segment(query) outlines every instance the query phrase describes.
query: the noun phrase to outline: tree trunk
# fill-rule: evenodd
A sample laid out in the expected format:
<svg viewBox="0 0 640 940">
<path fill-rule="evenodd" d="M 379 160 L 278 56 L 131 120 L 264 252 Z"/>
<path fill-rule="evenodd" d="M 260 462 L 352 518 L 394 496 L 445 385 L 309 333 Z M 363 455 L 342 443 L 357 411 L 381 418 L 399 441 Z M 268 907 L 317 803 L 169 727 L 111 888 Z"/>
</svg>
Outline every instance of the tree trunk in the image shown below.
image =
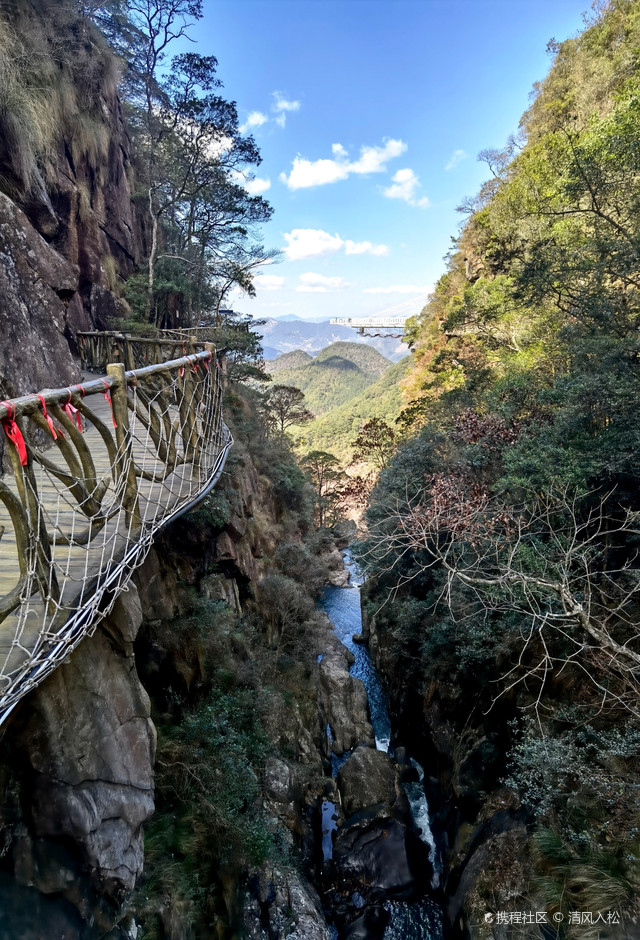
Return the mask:
<svg viewBox="0 0 640 940">
<path fill-rule="evenodd" d="M 152 222 L 152 236 L 149 260 L 147 296 L 147 304 L 146 309 L 147 317 L 147 321 L 151 322 L 151 314 L 153 303 L 154 277 L 155 263 L 157 252 L 158 224 L 158 219 L 153 208 L 152 191 L 150 187 L 149 192 L 149 210 Z"/>
</svg>

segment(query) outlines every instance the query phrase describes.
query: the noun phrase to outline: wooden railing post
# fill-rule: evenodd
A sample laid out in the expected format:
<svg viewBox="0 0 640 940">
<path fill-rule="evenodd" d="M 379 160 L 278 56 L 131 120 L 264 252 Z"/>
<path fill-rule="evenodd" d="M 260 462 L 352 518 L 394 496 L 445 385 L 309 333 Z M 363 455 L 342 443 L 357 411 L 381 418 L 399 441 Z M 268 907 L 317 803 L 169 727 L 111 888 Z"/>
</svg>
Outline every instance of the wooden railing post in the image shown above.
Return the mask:
<svg viewBox="0 0 640 940">
<path fill-rule="evenodd" d="M 199 461 L 197 425 L 197 401 L 196 397 L 197 387 L 197 379 L 190 366 L 185 368 L 184 374 L 181 380 L 179 410 L 180 415 L 181 433 L 183 440 L 185 461 L 197 465 Z"/>
<path fill-rule="evenodd" d="M 118 451 L 117 471 L 119 476 L 126 474 L 124 506 L 134 525 L 141 525 L 138 501 L 137 485 L 131 435 L 129 427 L 129 412 L 127 398 L 127 387 L 125 373 L 125 367 L 123 363 L 111 363 L 107 365 L 107 375 L 114 377 L 115 382 L 111 388 L 111 398 L 114 420 L 116 425 L 115 432 Z"/>
<path fill-rule="evenodd" d="M 124 348 L 124 364 L 126 370 L 133 370 L 137 367 L 133 359 L 131 337 L 129 334 L 124 334 L 123 344 Z"/>
<path fill-rule="evenodd" d="M 221 441 L 220 430 L 221 432 L 222 398 L 222 391 L 219 378 L 216 349 L 213 343 L 205 342 L 203 348 L 211 353 L 209 380 L 212 387 L 211 399 L 213 412 L 212 417 L 216 446 L 220 445 Z"/>
</svg>

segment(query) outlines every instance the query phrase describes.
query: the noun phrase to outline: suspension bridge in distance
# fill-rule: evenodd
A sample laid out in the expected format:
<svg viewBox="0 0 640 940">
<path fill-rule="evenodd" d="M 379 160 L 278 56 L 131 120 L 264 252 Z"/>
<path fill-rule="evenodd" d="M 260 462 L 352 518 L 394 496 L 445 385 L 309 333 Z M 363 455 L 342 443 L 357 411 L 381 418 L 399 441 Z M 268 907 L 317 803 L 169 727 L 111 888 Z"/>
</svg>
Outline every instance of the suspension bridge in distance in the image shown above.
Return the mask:
<svg viewBox="0 0 640 940">
<path fill-rule="evenodd" d="M 385 337 L 402 339 L 404 335 L 404 330 L 407 318 L 403 316 L 392 317 L 384 316 L 375 316 L 359 319 L 350 317 L 344 318 L 331 318 L 330 324 L 350 327 L 357 330 L 361 335 Z"/>
<path fill-rule="evenodd" d="M 99 376 L 85 372 L 81 383 L 62 389 L 48 389 L 0 403 L 4 455 L 0 483 L 0 725 L 21 699 L 50 675 L 108 614 L 163 526 L 198 504 L 220 479 L 232 438 L 223 420 L 221 372 L 213 346 L 184 335 L 167 340 L 147 339 L 116 333 L 78 333 L 84 369 L 93 369 Z"/>
</svg>

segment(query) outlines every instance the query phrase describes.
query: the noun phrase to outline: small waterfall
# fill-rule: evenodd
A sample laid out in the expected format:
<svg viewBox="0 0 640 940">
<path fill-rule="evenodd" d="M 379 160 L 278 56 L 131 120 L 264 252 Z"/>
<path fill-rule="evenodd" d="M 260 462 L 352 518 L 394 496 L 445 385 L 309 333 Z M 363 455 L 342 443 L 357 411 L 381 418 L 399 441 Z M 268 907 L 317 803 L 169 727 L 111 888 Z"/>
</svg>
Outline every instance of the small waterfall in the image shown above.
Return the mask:
<svg viewBox="0 0 640 940">
<path fill-rule="evenodd" d="M 436 845 L 431 828 L 429 809 L 424 789 L 424 769 L 414 758 L 410 758 L 410 763 L 418 774 L 418 781 L 412 782 L 405 782 L 403 785 L 409 801 L 413 821 L 422 841 L 429 846 L 429 856 L 433 869 L 432 886 L 435 890 L 440 885 L 441 867 Z"/>
<path fill-rule="evenodd" d="M 321 822 L 323 862 L 333 859 L 333 845 L 332 834 L 337 828 L 336 804 L 329 800 L 322 802 L 321 813 Z"/>
</svg>

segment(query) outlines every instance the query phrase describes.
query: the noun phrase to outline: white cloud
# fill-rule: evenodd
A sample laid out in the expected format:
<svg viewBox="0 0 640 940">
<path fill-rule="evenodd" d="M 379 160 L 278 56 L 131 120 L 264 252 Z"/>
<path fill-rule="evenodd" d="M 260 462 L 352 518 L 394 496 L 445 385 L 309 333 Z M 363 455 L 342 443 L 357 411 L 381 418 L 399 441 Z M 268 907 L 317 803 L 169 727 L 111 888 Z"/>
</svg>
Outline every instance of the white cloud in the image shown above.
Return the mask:
<svg viewBox="0 0 640 940">
<path fill-rule="evenodd" d="M 461 149 L 456 149 L 453 153 L 451 157 L 445 167 L 446 172 L 454 168 L 462 161 L 468 157 L 465 151 Z"/>
<path fill-rule="evenodd" d="M 387 246 L 382 244 L 378 245 L 375 245 L 369 241 L 359 242 L 357 243 L 350 240 L 345 241 L 345 253 L 348 255 L 371 254 L 377 256 L 384 256 L 388 254 L 389 250 Z"/>
<path fill-rule="evenodd" d="M 260 111 L 255 110 L 250 112 L 245 122 L 239 126 L 239 131 L 243 134 L 254 129 L 262 126 L 272 121 L 283 129 L 286 123 L 286 116 L 287 112 L 299 111 L 301 105 L 299 101 L 287 99 L 281 92 L 273 92 L 272 96 L 274 100 L 271 106 L 271 110 L 276 116 L 271 118 L 266 114 Z"/>
<path fill-rule="evenodd" d="M 257 177 L 245 182 L 244 187 L 250 195 L 258 195 L 270 189 L 271 185 L 271 180 L 267 178 L 265 179 Z"/>
<path fill-rule="evenodd" d="M 297 292 L 319 292 L 324 293 L 344 288 L 348 286 L 348 282 L 343 278 L 339 277 L 328 277 L 308 271 L 307 273 L 300 275 L 300 282 L 296 289 Z"/>
<path fill-rule="evenodd" d="M 333 159 L 324 158 L 312 161 L 297 155 L 293 162 L 291 171 L 288 177 L 284 172 L 280 174 L 280 180 L 293 190 L 332 183 L 345 179 L 351 174 L 367 174 L 385 171 L 388 161 L 399 156 L 406 151 L 407 146 L 402 140 L 386 139 L 382 146 L 365 146 L 361 147 L 359 160 L 349 162 L 347 150 L 339 142 L 332 145 Z"/>
<path fill-rule="evenodd" d="M 285 173 L 281 173 L 279 179 L 293 190 L 322 185 L 339 181 L 347 178 L 349 174 L 347 163 L 328 159 L 322 159 L 312 162 L 303 158 L 296 156 L 293 162 L 290 174 L 288 178 Z"/>
<path fill-rule="evenodd" d="M 281 92 L 273 92 L 274 102 L 272 109 L 279 112 L 282 111 L 291 112 L 300 110 L 300 102 L 296 100 L 289 100 Z"/>
<path fill-rule="evenodd" d="M 286 279 L 282 276 L 272 275 L 264 275 L 260 274 L 255 276 L 254 281 L 257 288 L 268 291 L 279 290 L 284 284 Z"/>
<path fill-rule="evenodd" d="M 354 163 L 350 164 L 351 171 L 355 173 L 364 174 L 382 171 L 386 169 L 386 164 L 389 160 L 397 157 L 403 154 L 407 150 L 407 146 L 402 140 L 387 139 L 383 147 L 362 147 L 360 159 Z"/>
<path fill-rule="evenodd" d="M 428 294 L 432 289 L 430 285 L 417 286 L 415 285 L 393 285 L 385 287 L 374 287 L 365 289 L 363 293 L 372 294 L 412 294 L 417 295 Z"/>
<path fill-rule="evenodd" d="M 296 260 L 309 257 L 331 254 L 339 251 L 344 243 L 339 235 L 331 235 L 323 230 L 307 229 L 294 229 L 289 233 L 285 233 L 284 237 L 287 244 L 284 250 L 288 260 Z"/>
<path fill-rule="evenodd" d="M 274 99 L 271 110 L 278 115 L 273 119 L 279 127 L 284 128 L 286 124 L 286 117 L 288 112 L 297 112 L 300 108 L 300 102 L 296 100 L 289 100 L 281 92 L 273 92 L 272 96 Z"/>
<path fill-rule="evenodd" d="M 243 134 L 255 127 L 259 127 L 268 122 L 268 116 L 258 111 L 251 111 L 244 124 L 240 125 L 238 129 Z"/>
<path fill-rule="evenodd" d="M 285 233 L 284 237 L 286 242 L 285 253 L 288 260 L 298 260 L 304 258 L 321 256 L 336 253 L 344 249 L 346 255 L 371 254 L 377 256 L 387 255 L 389 251 L 388 247 L 382 244 L 376 245 L 369 241 L 357 242 L 350 240 L 343 240 L 338 234 L 332 235 L 322 230 L 310 229 L 294 229 L 289 233 Z"/>
<path fill-rule="evenodd" d="M 397 171 L 392 178 L 392 185 L 384 190 L 384 195 L 389 198 L 396 198 L 404 200 L 410 205 L 422 208 L 427 208 L 430 204 L 427 197 L 418 197 L 417 193 L 421 186 L 418 178 L 412 169 L 406 168 Z"/>
</svg>

